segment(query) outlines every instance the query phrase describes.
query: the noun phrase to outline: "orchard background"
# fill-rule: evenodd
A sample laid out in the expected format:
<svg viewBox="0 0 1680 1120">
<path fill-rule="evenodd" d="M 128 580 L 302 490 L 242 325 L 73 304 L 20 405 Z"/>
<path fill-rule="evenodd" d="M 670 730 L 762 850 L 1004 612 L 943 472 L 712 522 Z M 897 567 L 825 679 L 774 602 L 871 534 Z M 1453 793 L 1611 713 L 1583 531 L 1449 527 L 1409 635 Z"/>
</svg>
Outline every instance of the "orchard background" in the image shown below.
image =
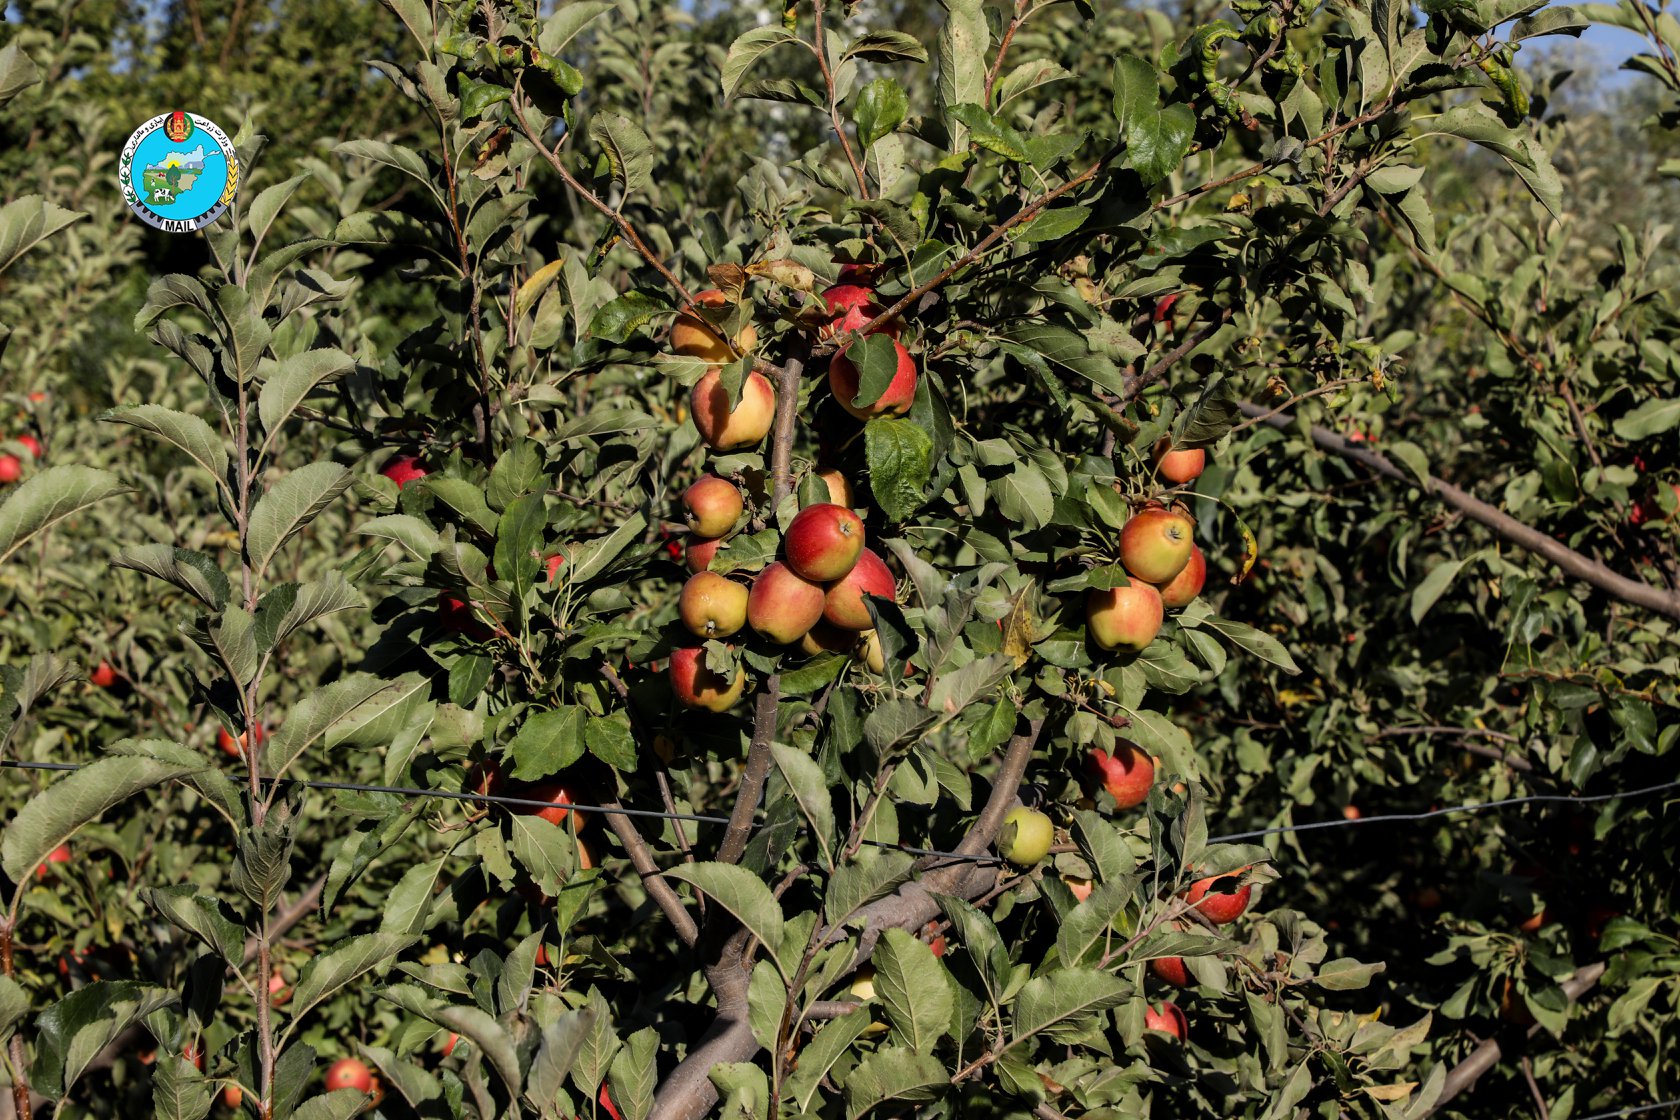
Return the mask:
<svg viewBox="0 0 1680 1120">
<path fill-rule="evenodd" d="M 0 1117 L 674 1117 L 1603 1116 L 1680 1099 L 1680 904 L 1675 896 L 1680 439 L 1674 198 L 1680 23 L 1639 0 L 1542 8 L 1526 0 L 1136 6 L 1076 0 L 736 3 L 272 0 L 16 0 L 0 25 L 0 690 Z M 126 212 L 112 180 L 122 140 L 146 116 L 183 107 L 237 134 L 239 206 L 199 237 L 156 234 Z M 840 498 L 879 565 L 846 630 L 811 625 L 798 511 Z M 1191 521 L 1207 582 L 1156 629 L 1124 526 L 1160 527 L 1155 502 Z M 1569 39 L 1597 22 L 1648 40 L 1621 80 L 1569 67 Z M 1200 476 L 1158 464 L 1161 443 L 1206 455 Z"/>
</svg>

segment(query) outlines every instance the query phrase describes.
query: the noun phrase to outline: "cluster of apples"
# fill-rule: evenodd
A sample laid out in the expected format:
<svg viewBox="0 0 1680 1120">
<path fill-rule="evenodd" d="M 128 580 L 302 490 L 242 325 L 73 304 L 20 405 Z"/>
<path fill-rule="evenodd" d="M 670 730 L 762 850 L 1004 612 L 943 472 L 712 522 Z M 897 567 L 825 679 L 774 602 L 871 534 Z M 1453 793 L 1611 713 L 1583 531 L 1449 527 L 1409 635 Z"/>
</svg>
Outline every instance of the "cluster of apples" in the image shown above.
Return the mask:
<svg viewBox="0 0 1680 1120">
<path fill-rule="evenodd" d="M 852 508 L 852 487 L 840 471 L 826 469 L 816 472 L 831 500 L 806 506 L 788 524 L 783 541 L 783 558 L 768 565 L 748 584 L 709 569 L 720 547 L 745 515 L 745 499 L 735 482 L 710 473 L 682 493 L 689 534 L 683 554 L 690 575 L 679 597 L 679 618 L 691 635 L 702 640 L 726 639 L 748 628 L 766 641 L 783 646 L 798 644 L 805 653 L 858 651 L 872 670 L 883 671 L 885 660 L 864 597 L 895 598 L 896 581 L 880 555 L 866 547 L 864 523 Z M 776 409 L 775 388 L 765 376 L 751 370 L 743 384 L 740 402 L 731 410 L 719 364 L 751 352 L 758 340 L 750 323 L 729 340 L 692 308 L 679 315 L 669 337 L 674 352 L 713 363 L 691 392 L 691 413 L 704 442 L 716 452 L 756 445 L 771 431 Z M 880 399 L 865 406 L 855 404 L 861 375 L 843 353 L 833 356 L 827 378 L 838 403 L 859 419 L 909 411 L 917 387 L 916 364 L 899 340 L 897 320 L 878 329 L 891 336 L 898 356 L 898 372 Z M 745 690 L 745 674 L 737 665 L 732 676 L 709 667 L 702 646 L 675 649 L 670 659 L 669 676 L 678 700 L 687 707 L 722 712 L 736 704 Z M 858 266 L 847 265 L 841 270 L 841 282 L 822 294 L 828 320 L 818 331 L 824 338 L 860 328 L 882 313 Z M 728 297 L 713 289 L 695 296 L 697 306 L 722 307 Z"/>
<path fill-rule="evenodd" d="M 1132 581 L 1125 586 L 1090 590 L 1087 599 L 1087 628 L 1092 640 L 1105 650 L 1142 651 L 1157 636 L 1164 622 L 1166 609 L 1183 609 L 1199 595 L 1206 581 L 1206 560 L 1193 538 L 1195 523 L 1183 510 L 1151 502 L 1132 515 L 1122 528 L 1119 540 L 1119 559 Z M 1155 449 L 1158 475 L 1180 487 L 1197 479 L 1205 467 L 1206 455 L 1202 449 L 1176 449 L 1165 441 Z"/>
</svg>

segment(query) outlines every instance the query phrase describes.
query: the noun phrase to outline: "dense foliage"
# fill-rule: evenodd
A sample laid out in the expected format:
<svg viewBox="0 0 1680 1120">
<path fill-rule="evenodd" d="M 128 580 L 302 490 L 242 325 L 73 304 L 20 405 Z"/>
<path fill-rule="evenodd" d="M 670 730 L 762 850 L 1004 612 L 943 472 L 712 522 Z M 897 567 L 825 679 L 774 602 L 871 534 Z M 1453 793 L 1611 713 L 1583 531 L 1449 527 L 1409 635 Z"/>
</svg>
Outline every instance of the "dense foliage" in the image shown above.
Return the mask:
<svg viewBox="0 0 1680 1120">
<path fill-rule="evenodd" d="M 748 4 L 184 1 L 166 6 L 37 0 L 10 8 L 0 43 L 0 479 L 0 762 L 82 767 L 0 769 L 0 1022 L 7 1116 L 326 1117 L 1247 1116 L 1585 1115 L 1680 1098 L 1671 1052 L 1680 1010 L 1680 902 L 1673 873 L 1680 552 L 1675 264 L 1669 243 L 1680 24 L 1645 5 L 1238 3 L 1216 13 L 1058 0 Z M 107 181 L 137 119 L 182 106 L 238 134 L 241 203 L 200 238 L 144 230 Z M 1580 91 L 1532 48 L 1597 20 L 1649 38 L 1634 86 Z M 1167 515 L 1188 517 L 1208 578 L 1132 639 L 1151 564 L 1131 542 Z M 848 506 L 872 556 L 807 582 L 803 510 Z M 884 569 L 839 627 L 829 582 Z M 1399 822 L 1371 818 L 1533 795 L 1545 800 Z M 709 475 L 724 512 L 708 518 L 691 484 Z M 1206 452 L 1199 475 L 1159 455 Z"/>
</svg>

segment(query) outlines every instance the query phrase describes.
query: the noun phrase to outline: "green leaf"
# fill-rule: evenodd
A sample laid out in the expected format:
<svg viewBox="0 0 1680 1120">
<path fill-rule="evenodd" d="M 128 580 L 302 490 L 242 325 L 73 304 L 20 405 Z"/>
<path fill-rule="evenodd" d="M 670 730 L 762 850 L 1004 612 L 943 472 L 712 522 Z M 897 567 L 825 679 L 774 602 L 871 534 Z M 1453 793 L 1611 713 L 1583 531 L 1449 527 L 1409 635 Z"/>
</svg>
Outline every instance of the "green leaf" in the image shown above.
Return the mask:
<svg viewBox="0 0 1680 1120">
<path fill-rule="evenodd" d="M 951 985 L 944 967 L 928 945 L 901 929 L 887 929 L 870 959 L 876 969 L 876 990 L 900 1039 L 918 1053 L 931 1054 L 940 1036 L 949 1030 L 954 1007 Z"/>
<path fill-rule="evenodd" d="M 1073 73 L 1058 63 L 1048 59 L 1033 59 L 1014 67 L 995 84 L 994 91 L 995 109 L 1000 110 L 1012 100 L 1044 85 L 1074 77 Z"/>
<path fill-rule="evenodd" d="M 995 117 L 977 104 L 960 104 L 948 110 L 950 116 L 968 128 L 971 142 L 1010 160 L 1019 162 L 1027 160 L 1026 139 L 1022 134 Z"/>
<path fill-rule="evenodd" d="M 692 884 L 730 912 L 761 942 L 764 952 L 780 966 L 779 951 L 782 943 L 783 917 L 780 905 L 766 884 L 743 866 L 714 862 L 699 862 L 679 865 L 664 872 L 664 876 Z"/>
<path fill-rule="evenodd" d="M 1670 431 L 1680 424 L 1680 398 L 1669 399 L 1654 398 L 1646 401 L 1630 412 L 1614 421 L 1613 430 L 1618 437 L 1630 441 L 1641 440 Z"/>
<path fill-rule="evenodd" d="M 631 335 L 658 315 L 670 310 L 670 304 L 661 295 L 641 289 L 633 289 L 620 295 L 597 309 L 591 319 L 586 332 L 591 336 L 621 344 L 627 341 Z"/>
<path fill-rule="evenodd" d="M 1414 624 L 1420 623 L 1422 619 L 1445 592 L 1467 562 L 1468 559 L 1447 561 L 1435 566 L 1413 591 L 1410 603 L 1410 613 Z"/>
<path fill-rule="evenodd" d="M 612 175 L 627 196 L 649 185 L 654 162 L 652 143 L 639 125 L 622 113 L 598 112 L 589 119 L 588 134 L 593 141 L 602 147 Z"/>
<path fill-rule="evenodd" d="M 229 462 L 223 439 L 200 417 L 151 404 L 111 409 L 101 418 L 107 421 L 135 427 L 167 442 L 182 450 L 196 463 L 208 471 L 219 485 L 226 486 Z"/>
<path fill-rule="evenodd" d="M 220 612 L 226 604 L 231 590 L 229 579 L 212 558 L 202 553 L 173 548 L 165 544 L 149 544 L 135 547 L 125 551 L 112 561 L 113 566 L 141 572 L 166 581 L 192 595 L 213 611 Z"/>
<path fill-rule="evenodd" d="M 4 105 L 23 91 L 41 80 L 39 69 L 23 50 L 21 40 L 14 38 L 6 47 L 0 50 L 0 107 Z"/>
<path fill-rule="evenodd" d="M 878 30 L 865 33 L 848 45 L 841 55 L 842 61 L 855 57 L 874 62 L 884 62 L 907 60 L 926 63 L 929 58 L 926 48 L 918 39 L 906 33 L 890 30 Z"/>
<path fill-rule="evenodd" d="M 1235 389 L 1223 374 L 1215 374 L 1209 379 L 1200 395 L 1176 419 L 1173 429 L 1173 446 L 1179 448 L 1207 448 L 1217 443 L 1231 428 L 1240 414 L 1240 406 Z"/>
<path fill-rule="evenodd" d="M 1195 115 L 1187 105 L 1173 104 L 1155 114 L 1141 114 L 1129 122 L 1126 132 L 1129 163 L 1148 186 L 1164 179 L 1181 164 L 1190 147 L 1196 122 Z"/>
<path fill-rule="evenodd" d="M 557 55 L 591 22 L 617 6 L 612 0 L 574 0 L 557 8 L 554 14 L 545 21 L 538 40 L 541 51 L 549 55 Z"/>
<path fill-rule="evenodd" d="M 34 1061 L 30 1069 L 32 1088 L 51 1099 L 62 1099 L 101 1050 L 126 1029 L 157 1010 L 177 1004 L 180 997 L 173 991 L 126 981 L 116 982 L 94 982 L 63 998 L 40 1015 L 35 1022 Z"/>
<path fill-rule="evenodd" d="M 772 750 L 775 764 L 809 824 L 826 862 L 832 861 L 832 846 L 835 828 L 835 818 L 829 789 L 821 767 L 807 752 L 785 744 L 773 743 Z"/>
<path fill-rule="evenodd" d="M 183 746 L 161 740 L 123 740 L 121 745 L 149 751 L 150 755 L 105 756 L 57 779 L 43 791 L 28 798 L 6 826 L 0 841 L 0 868 L 13 882 L 20 882 L 40 864 L 51 851 L 70 838 L 78 829 L 137 792 L 206 768 L 206 760 Z"/>
<path fill-rule="evenodd" d="M 4 1042 L 11 1034 L 16 1023 L 20 1021 L 30 1008 L 30 999 L 28 993 L 11 977 L 0 975 L 0 1042 Z"/>
<path fill-rule="evenodd" d="M 417 940 L 417 935 L 405 932 L 381 932 L 350 937 L 310 957 L 297 983 L 289 1010 L 295 1018 L 300 1018 L 310 1009 L 361 976 L 383 965 Z"/>
<path fill-rule="evenodd" d="M 1054 510 L 1055 497 L 1048 479 L 1035 463 L 1022 460 L 1008 473 L 987 483 L 987 491 L 1003 516 L 1029 530 L 1041 528 L 1047 523 Z"/>
<path fill-rule="evenodd" d="M 316 689 L 304 696 L 291 711 L 280 727 L 266 742 L 264 772 L 271 776 L 281 776 L 316 742 L 333 730 L 374 714 L 380 700 L 397 700 L 409 693 L 411 688 L 363 673 L 356 673 Z"/>
<path fill-rule="evenodd" d="M 144 890 L 141 894 L 150 905 L 176 926 L 198 937 L 234 968 L 243 965 L 244 932 L 233 913 L 216 897 L 206 894 L 201 886 L 183 885 Z"/>
<path fill-rule="evenodd" d="M 1119 1004 L 1133 994 L 1133 986 L 1108 973 L 1094 968 L 1066 968 L 1037 977 L 1023 986 L 1014 1004 L 1011 1046 L 1039 1034 L 1047 1034 L 1050 1038 L 1072 1041 L 1081 1033 L 1088 1016 Z"/>
<path fill-rule="evenodd" d="M 905 521 L 912 517 L 924 499 L 932 467 L 932 439 L 923 429 L 910 420 L 876 417 L 865 425 L 865 455 L 868 466 L 870 489 L 877 506 L 893 521 Z"/>
<path fill-rule="evenodd" d="M 577 872 L 578 862 L 575 845 L 571 835 L 571 819 L 557 825 L 533 813 L 514 813 L 509 816 L 513 855 L 530 873 L 538 888 L 548 897 L 558 896 L 561 887 Z"/>
<path fill-rule="evenodd" d="M 250 516 L 246 550 L 258 577 L 265 573 L 280 548 L 307 525 L 354 481 L 351 473 L 341 465 L 329 462 L 315 462 L 294 470 L 284 477 L 258 501 Z"/>
<path fill-rule="evenodd" d="M 1111 932 L 1116 920 L 1130 905 L 1135 883 L 1127 879 L 1098 883 L 1088 897 L 1063 916 L 1057 935 L 1058 958 L 1068 966 L 1096 965 L 1110 946 Z"/>
<path fill-rule="evenodd" d="M 397 170 L 416 181 L 429 190 L 433 190 L 433 176 L 423 157 L 412 149 L 388 142 L 368 139 L 355 139 L 337 143 L 332 149 L 333 154 L 343 157 L 362 159 Z"/>
<path fill-rule="evenodd" d="M 584 1041 L 594 1030 L 596 1013 L 590 1006 L 561 1015 L 544 1029 L 539 1047 L 531 1064 L 524 1093 L 539 1108 L 551 1107 L 561 1090 Z"/>
<path fill-rule="evenodd" d="M 1091 213 L 1091 208 L 1084 206 L 1068 206 L 1044 210 L 1015 231 L 1015 240 L 1025 243 L 1040 243 L 1058 240 L 1073 233 L 1085 224 Z"/>
<path fill-rule="evenodd" d="M 588 713 L 579 705 L 562 705 L 553 710 L 537 713 L 528 717 L 512 740 L 511 755 L 515 763 L 513 777 L 522 781 L 536 780 L 558 773 L 575 763 L 585 753 L 584 728 Z"/>
<path fill-rule="evenodd" d="M 68 210 L 37 195 L 25 195 L 0 207 L 0 274 L 2 274 L 24 254 L 88 214 Z M 5 71 L 0 68 L 0 91 L 8 79 Z M 0 60 L 7 59 L 8 53 L 0 53 Z"/>
<path fill-rule="evenodd" d="M 567 579 L 573 586 L 585 583 L 601 573 L 642 535 L 647 523 L 645 514 L 638 512 L 629 516 L 610 534 L 574 545 L 566 555 Z"/>
<path fill-rule="evenodd" d="M 950 150 L 954 152 L 966 151 L 969 146 L 966 124 L 953 112 L 955 108 L 964 104 L 978 104 L 983 100 L 990 36 L 983 0 L 944 0 L 945 15 L 938 37 L 938 64 L 936 90 L 939 106 L 950 136 Z"/>
<path fill-rule="evenodd" d="M 357 1089 L 347 1088 L 316 1096 L 300 1105 L 290 1116 L 288 1120 L 351 1120 L 367 1109 L 368 1096 Z"/>
<path fill-rule="evenodd" d="M 657 1080 L 656 1060 L 659 1036 L 656 1027 L 645 1027 L 629 1036 L 612 1061 L 609 1075 L 612 1098 L 625 1120 L 646 1120 L 652 1111 Z"/>
<path fill-rule="evenodd" d="M 1123 134 L 1134 120 L 1154 114 L 1159 110 L 1159 80 L 1155 68 L 1146 61 L 1133 55 L 1118 55 L 1114 61 L 1112 81 L 1112 101 L 1113 113 Z"/>
<path fill-rule="evenodd" d="M 258 414 L 265 430 L 272 433 L 285 422 L 308 395 L 322 385 L 337 379 L 354 369 L 354 359 L 334 347 L 304 351 L 276 364 L 268 373 L 258 401 Z"/>
<path fill-rule="evenodd" d="M 872 1023 L 872 1015 L 868 1008 L 861 1008 L 831 1021 L 820 1029 L 800 1053 L 797 1069 L 786 1081 L 786 1090 L 802 1111 L 809 1113 L 812 1101 L 832 1067 Z"/>
<path fill-rule="evenodd" d="M 512 91 L 507 87 L 491 82 L 484 82 L 464 75 L 460 80 L 461 115 L 464 120 L 471 121 L 481 117 L 494 105 L 507 101 L 511 98 Z"/>
<path fill-rule="evenodd" d="M 853 103 L 852 116 L 857 127 L 860 146 L 867 149 L 880 139 L 894 132 L 908 116 L 909 104 L 907 92 L 892 78 L 882 77 L 869 82 L 859 92 Z"/>
<path fill-rule="evenodd" d="M 1329 961 L 1320 966 L 1314 981 L 1319 987 L 1328 990 L 1353 990 L 1366 987 L 1374 976 L 1387 970 L 1383 962 L 1363 963 L 1351 958 L 1343 958 Z"/>
<path fill-rule="evenodd" d="M 262 243 L 285 204 L 302 185 L 313 177 L 311 172 L 305 172 L 278 183 L 273 184 L 258 193 L 247 210 L 247 220 L 254 248 Z"/>
<path fill-rule="evenodd" d="M 193 1063 L 178 1055 L 163 1055 L 158 1060 L 152 1075 L 153 1120 L 199 1120 L 209 1112 L 212 1102 L 211 1085 Z"/>
<path fill-rule="evenodd" d="M 21 546 L 52 525 L 105 499 L 127 491 L 114 474 L 91 467 L 63 465 L 40 471 L 21 484 L 0 507 L 0 564 L 10 558 Z"/>
<path fill-rule="evenodd" d="M 722 66 L 721 81 L 722 95 L 726 101 L 734 96 L 748 70 L 769 50 L 780 44 L 799 41 L 796 36 L 778 25 L 767 25 L 749 30 L 737 38 L 730 46 Z"/>
<path fill-rule="evenodd" d="M 542 549 L 547 522 L 546 498 L 539 493 L 517 498 L 507 506 L 498 525 L 494 554 L 495 569 L 499 577 L 513 582 L 513 598 L 519 599 L 535 584 L 536 576 L 543 568 Z"/>
<path fill-rule="evenodd" d="M 380 932 L 401 935 L 418 935 L 427 927 L 426 918 L 437 895 L 437 888 L 448 859 L 447 855 L 410 866 L 384 899 L 380 920 Z"/>
<path fill-rule="evenodd" d="M 1201 625 L 1217 631 L 1235 645 L 1292 674 L 1300 671 L 1292 657 L 1276 638 L 1245 624 L 1210 616 L 1202 621 Z"/>
<path fill-rule="evenodd" d="M 586 724 L 584 738 L 590 753 L 621 772 L 632 773 L 637 769 L 637 752 L 627 713 L 621 709 L 606 716 L 590 716 Z"/>
<path fill-rule="evenodd" d="M 931 1100 L 949 1084 L 950 1076 L 943 1063 L 927 1054 L 919 1054 L 903 1048 L 885 1048 L 865 1057 L 844 1080 L 847 1120 L 858 1120 L 877 1105 L 888 1101 L 909 1103 Z"/>
</svg>

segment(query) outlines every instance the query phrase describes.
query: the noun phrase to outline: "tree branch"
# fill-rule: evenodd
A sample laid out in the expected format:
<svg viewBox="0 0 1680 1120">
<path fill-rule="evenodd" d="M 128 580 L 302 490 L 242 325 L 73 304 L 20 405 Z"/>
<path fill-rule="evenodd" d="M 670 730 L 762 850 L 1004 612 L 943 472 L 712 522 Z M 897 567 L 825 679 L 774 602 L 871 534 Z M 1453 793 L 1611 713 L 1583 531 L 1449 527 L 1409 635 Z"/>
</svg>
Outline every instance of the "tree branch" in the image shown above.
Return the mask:
<svg viewBox="0 0 1680 1120">
<path fill-rule="evenodd" d="M 699 940 L 699 929 L 679 897 L 663 877 L 638 829 L 626 814 L 614 812 L 605 814 L 609 826 L 624 848 L 650 897 L 665 915 L 686 947 L 693 948 Z M 604 808 L 615 809 L 621 807 L 616 795 L 599 801 Z"/>
<path fill-rule="evenodd" d="M 1502 1045 L 1498 1038 L 1491 1038 L 1482 1042 L 1471 1055 L 1452 1069 L 1447 1075 L 1440 1096 L 1429 1110 L 1422 1114 L 1421 1120 L 1439 1111 L 1459 1095 L 1471 1089 L 1479 1077 L 1498 1062 L 1502 1055 Z M 1572 1004 L 1597 984 L 1607 967 L 1602 961 L 1578 969 L 1571 978 L 1559 986 Z M 1531 1036 L 1540 1030 L 1538 1023 L 1528 1029 L 1527 1035 Z"/>
<path fill-rule="evenodd" d="M 752 831 L 753 822 L 770 766 L 780 698 L 780 674 L 772 674 L 756 697 L 753 732 L 741 783 L 717 857 L 720 862 L 738 863 L 744 853 Z"/>
<path fill-rule="evenodd" d="M 1133 402 L 1143 391 L 1156 382 L 1176 363 L 1220 329 L 1233 316 L 1233 308 L 1223 308 L 1216 319 L 1205 324 L 1189 335 L 1173 349 L 1135 377 L 1127 379 L 1122 395 L 1117 403 L 1117 409 L 1122 409 Z"/>
<path fill-rule="evenodd" d="M 1619 600 L 1680 621 L 1680 595 L 1621 575 L 1444 480 L 1426 476 L 1423 490 L 1508 541 L 1544 559 L 1568 574 Z M 1377 452 L 1351 444 L 1336 433 L 1315 425 L 1307 426 L 1311 439 L 1321 448 L 1347 458 L 1395 481 L 1418 485 L 1418 480 Z M 1284 431 L 1296 422 L 1291 418 L 1273 417 L 1263 422 Z M 1262 416 L 1267 409 L 1244 401 L 1239 406 L 1247 416 Z"/>
</svg>

